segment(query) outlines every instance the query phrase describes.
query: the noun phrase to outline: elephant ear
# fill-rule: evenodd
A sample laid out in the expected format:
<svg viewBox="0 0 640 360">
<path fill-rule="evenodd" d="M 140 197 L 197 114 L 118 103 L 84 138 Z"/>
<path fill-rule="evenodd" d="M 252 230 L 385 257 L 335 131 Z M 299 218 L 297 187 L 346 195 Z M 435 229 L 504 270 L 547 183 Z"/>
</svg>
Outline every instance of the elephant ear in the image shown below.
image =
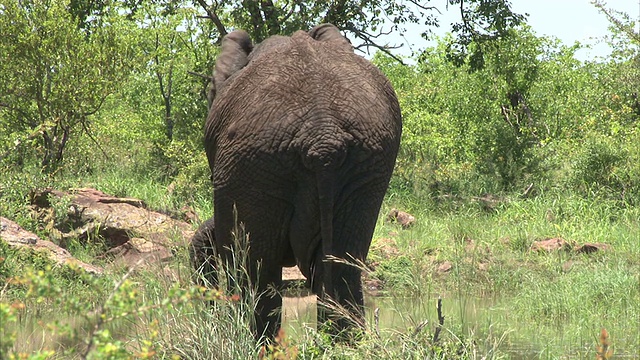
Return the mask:
<svg viewBox="0 0 640 360">
<path fill-rule="evenodd" d="M 350 41 L 341 34 L 339 29 L 335 25 L 326 23 L 318 25 L 309 31 L 309 35 L 314 39 L 319 41 L 328 42 L 334 42 L 338 44 L 346 49 L 353 51 Z"/>
<path fill-rule="evenodd" d="M 217 59 L 213 74 L 212 84 L 210 86 L 209 97 L 211 103 L 216 95 L 220 93 L 226 82 L 231 76 L 246 66 L 248 62 L 248 56 L 253 49 L 253 45 L 247 32 L 240 30 L 235 30 L 224 37 L 222 41 L 222 47 L 221 52 Z"/>
</svg>

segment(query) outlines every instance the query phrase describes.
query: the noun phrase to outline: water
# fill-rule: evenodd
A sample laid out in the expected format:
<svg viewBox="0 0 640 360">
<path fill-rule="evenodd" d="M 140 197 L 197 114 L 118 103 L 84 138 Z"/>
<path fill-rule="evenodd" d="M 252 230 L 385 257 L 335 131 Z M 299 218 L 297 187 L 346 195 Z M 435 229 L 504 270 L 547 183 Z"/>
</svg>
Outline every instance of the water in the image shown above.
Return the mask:
<svg viewBox="0 0 640 360">
<path fill-rule="evenodd" d="M 366 296 L 365 303 L 366 320 L 370 323 L 375 323 L 374 314 L 378 308 L 378 326 L 382 329 L 404 330 L 414 327 L 427 320 L 434 325 L 437 321 L 437 311 L 436 306 L 437 298 L 411 298 Z M 301 297 L 283 297 L 283 320 L 285 324 L 293 329 L 300 328 L 304 326 L 315 327 L 316 323 L 317 302 L 315 294 Z M 443 304 L 443 312 L 448 319 L 452 314 L 463 319 L 470 320 L 465 326 L 474 325 L 481 317 L 482 312 L 493 305 L 493 300 L 479 298 L 473 299 L 469 299 L 455 300 L 444 299 Z"/>
<path fill-rule="evenodd" d="M 510 359 L 555 358 L 559 356 L 566 359 L 594 358 L 599 328 L 594 329 L 576 324 L 572 327 L 561 322 L 552 325 L 539 323 L 535 321 L 523 322 L 510 312 L 509 308 L 505 303 L 508 299 L 463 297 L 459 298 L 443 298 L 442 312 L 444 316 L 444 328 L 462 338 L 472 338 L 481 350 L 486 350 L 496 346 L 500 353 L 507 355 Z M 416 298 L 367 296 L 365 300 L 366 318 L 369 328 L 376 328 L 381 332 L 388 331 L 411 332 L 426 320 L 428 324 L 422 329 L 432 335 L 439 319 L 436 307 L 438 296 Z M 305 328 L 316 328 L 316 296 L 305 296 L 303 297 L 285 297 L 283 301 L 283 320 L 286 332 L 290 334 L 302 334 Z M 613 340 L 615 358 L 630 359 L 640 359 L 640 339 L 636 339 L 634 335 L 626 334 L 621 331 Z M 379 309 L 379 317 L 377 325 L 374 316 L 375 309 Z"/>
</svg>

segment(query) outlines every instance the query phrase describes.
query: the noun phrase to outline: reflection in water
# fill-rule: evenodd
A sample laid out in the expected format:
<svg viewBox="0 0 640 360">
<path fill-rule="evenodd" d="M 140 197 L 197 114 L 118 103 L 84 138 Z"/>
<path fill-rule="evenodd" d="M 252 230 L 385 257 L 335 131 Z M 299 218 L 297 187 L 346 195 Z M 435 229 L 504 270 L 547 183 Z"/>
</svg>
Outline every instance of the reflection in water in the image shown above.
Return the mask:
<svg viewBox="0 0 640 360">
<path fill-rule="evenodd" d="M 425 320 L 434 321 L 437 317 L 435 305 L 437 298 L 418 299 L 414 298 L 402 298 L 366 296 L 365 303 L 367 322 L 373 322 L 373 314 L 375 309 L 379 309 L 379 325 L 381 329 L 392 329 L 401 330 L 417 325 Z M 283 322 L 293 329 L 303 326 L 316 327 L 316 295 L 300 297 L 283 297 Z M 453 314 L 457 314 L 454 318 L 460 318 L 471 323 L 481 318 L 481 313 L 493 305 L 493 301 L 489 299 L 469 299 L 453 300 L 449 299 L 443 302 L 443 311 L 447 317 L 451 318 Z"/>
<path fill-rule="evenodd" d="M 308 295 L 310 296 L 296 297 L 283 297 L 283 322 L 288 327 L 295 331 L 301 330 L 304 327 L 316 327 L 316 311 L 317 313 L 316 299 L 316 295 Z"/>
<path fill-rule="evenodd" d="M 535 319 L 525 322 L 511 314 L 509 306 L 504 305 L 507 299 L 461 297 L 443 299 L 443 313 L 445 317 L 445 329 L 459 336 L 471 337 L 481 346 L 483 342 L 494 342 L 507 335 L 499 345 L 499 351 L 512 359 L 548 358 L 563 354 L 564 358 L 593 358 L 597 335 L 601 329 L 580 329 L 561 322 L 551 326 L 540 323 Z M 21 315 L 17 324 L 18 335 L 13 350 L 28 353 L 44 348 L 70 348 L 78 346 L 77 338 L 85 339 L 92 326 L 84 317 L 55 312 L 26 312 Z M 423 331 L 433 332 L 437 319 L 436 305 L 438 297 L 424 297 L 410 298 L 365 296 L 365 303 L 368 326 L 373 326 L 374 322 L 373 316 L 375 308 L 379 308 L 379 322 L 378 327 L 381 332 L 395 330 L 405 333 L 413 329 L 427 319 L 429 324 Z M 283 319 L 286 332 L 294 338 L 305 333 L 305 328 L 316 328 L 316 296 L 304 296 L 302 297 L 283 297 Z M 616 332 L 614 336 L 615 358 L 640 359 L 640 345 L 636 330 L 625 333 Z M 128 320 L 108 322 L 112 337 L 120 339 L 125 338 L 139 326 L 146 328 L 147 324 L 143 322 L 134 324 Z M 54 331 L 42 326 L 57 320 L 62 320 L 71 328 L 78 332 L 75 340 L 64 336 L 57 336 Z M 582 331 L 578 335 L 568 331 Z"/>
<path fill-rule="evenodd" d="M 483 341 L 489 348 L 499 341 L 499 350 L 511 359 L 543 358 L 557 354 L 564 354 L 568 358 L 582 358 L 587 355 L 594 355 L 596 342 L 594 338 L 579 339 L 566 333 L 566 324 L 560 323 L 551 327 L 532 321 L 527 323 L 513 316 L 508 307 L 493 298 L 449 298 L 443 299 L 443 313 L 445 317 L 444 327 L 455 334 L 473 338 L 480 346 Z M 370 327 L 374 322 L 374 310 L 379 308 L 379 322 L 378 327 L 380 331 L 393 330 L 405 332 L 428 320 L 426 331 L 433 332 L 437 319 L 436 303 L 438 297 L 412 298 L 401 298 L 365 296 L 366 319 Z M 284 325 L 286 332 L 295 336 L 304 333 L 304 328 L 316 328 L 316 296 L 305 297 L 284 297 L 283 302 Z M 616 358 L 626 358 L 639 359 L 637 339 L 619 337 L 616 352 Z M 599 334 L 599 328 L 594 331 Z"/>
</svg>

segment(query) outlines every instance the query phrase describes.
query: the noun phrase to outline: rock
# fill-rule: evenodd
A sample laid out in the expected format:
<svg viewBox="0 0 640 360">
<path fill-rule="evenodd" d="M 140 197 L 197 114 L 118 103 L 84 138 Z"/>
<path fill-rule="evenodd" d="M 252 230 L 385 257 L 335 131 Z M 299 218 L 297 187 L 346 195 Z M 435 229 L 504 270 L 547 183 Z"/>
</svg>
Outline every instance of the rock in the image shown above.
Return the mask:
<svg viewBox="0 0 640 360">
<path fill-rule="evenodd" d="M 123 261 L 128 268 L 136 267 L 142 265 L 164 261 L 172 258 L 171 252 L 161 245 L 148 241 L 143 238 L 132 238 L 126 242 L 118 246 L 107 251 L 103 256 L 107 255 L 112 256 L 119 260 Z"/>
<path fill-rule="evenodd" d="M 180 209 L 181 215 L 182 220 L 183 220 L 189 223 L 194 224 L 199 223 L 200 221 L 199 217 L 193 208 L 189 206 L 185 205 Z"/>
<path fill-rule="evenodd" d="M 566 250 L 570 249 L 570 246 L 568 242 L 561 238 L 554 238 L 540 241 L 535 241 L 532 245 L 530 249 L 532 251 L 544 251 L 548 252 L 565 249 Z"/>
<path fill-rule="evenodd" d="M 382 280 L 374 278 L 367 278 L 363 279 L 363 287 L 367 294 L 373 296 L 379 296 L 384 288 L 384 284 Z"/>
<path fill-rule="evenodd" d="M 167 215 L 147 209 L 146 204 L 141 200 L 133 198 L 120 198 L 111 196 L 95 189 L 81 188 L 65 192 L 49 189 L 32 194 L 32 203 L 37 211 L 47 211 L 51 206 L 51 197 L 61 199 L 66 198 L 70 203 L 68 215 L 73 229 L 61 232 L 61 243 L 64 247 L 67 239 L 76 237 L 86 241 L 98 235 L 103 238 L 110 249 L 105 255 L 115 255 L 123 258 L 128 267 L 136 264 L 143 258 L 145 263 L 154 262 L 169 259 L 172 255 L 168 249 L 174 246 L 185 246 L 194 233 L 191 225 L 183 221 L 174 219 Z"/>
<path fill-rule="evenodd" d="M 602 251 L 606 251 L 611 249 L 610 245 L 602 243 L 586 243 L 582 245 L 578 246 L 573 246 L 568 242 L 563 239 L 559 238 L 554 238 L 541 241 L 537 241 L 533 243 L 530 249 L 532 251 L 544 251 L 548 252 L 560 250 L 574 251 L 577 253 L 591 254 L 592 253 Z"/>
<path fill-rule="evenodd" d="M 295 297 L 306 296 L 311 295 L 310 282 L 308 279 L 306 279 L 297 266 L 292 267 L 284 267 L 282 270 L 282 284 L 283 296 L 291 297 Z"/>
<path fill-rule="evenodd" d="M 412 226 L 415 222 L 415 217 L 410 214 L 396 209 L 392 209 L 387 216 L 387 221 L 391 223 L 395 222 L 400 224 L 404 230 Z"/>
<path fill-rule="evenodd" d="M 444 261 L 443 263 L 438 266 L 437 271 L 440 273 L 447 273 L 453 268 L 453 264 L 449 261 Z"/>
<path fill-rule="evenodd" d="M 295 267 L 284 267 L 282 272 L 283 280 L 284 281 L 304 280 L 305 278 L 303 274 L 302 274 L 297 266 L 293 266 Z"/>
<path fill-rule="evenodd" d="M 26 230 L 21 227 L 16 223 L 3 217 L 0 217 L 0 239 L 8 243 L 12 247 L 20 247 L 31 248 L 38 251 L 46 251 L 54 262 L 60 265 L 71 264 L 75 264 L 88 272 L 96 274 L 102 274 L 104 270 L 99 267 L 77 260 L 65 249 L 49 241 L 40 239 L 37 235 Z"/>
<path fill-rule="evenodd" d="M 581 246 L 576 247 L 574 250 L 578 253 L 582 253 L 589 254 L 600 251 L 606 251 L 611 249 L 611 246 L 607 244 L 601 243 L 586 243 Z"/>
</svg>

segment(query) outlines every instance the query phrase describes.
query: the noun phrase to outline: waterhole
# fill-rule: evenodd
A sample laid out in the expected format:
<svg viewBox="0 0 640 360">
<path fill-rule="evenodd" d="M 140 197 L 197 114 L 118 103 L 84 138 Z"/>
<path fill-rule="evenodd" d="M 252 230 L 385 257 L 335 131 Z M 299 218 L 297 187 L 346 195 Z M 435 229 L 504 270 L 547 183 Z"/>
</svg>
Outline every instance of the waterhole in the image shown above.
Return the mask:
<svg viewBox="0 0 640 360">
<path fill-rule="evenodd" d="M 442 298 L 443 330 L 451 335 L 463 339 L 471 339 L 481 354 L 493 349 L 511 359 L 554 358 L 563 353 L 563 358 L 571 359 L 594 358 L 600 328 L 580 328 L 559 322 L 555 324 L 543 324 L 536 321 L 521 321 L 507 306 L 508 299 L 459 297 L 457 298 Z M 438 296 L 428 296 L 412 298 L 380 296 L 367 296 L 365 300 L 365 307 L 367 327 L 370 331 L 376 331 L 384 337 L 394 333 L 409 333 L 420 329 L 432 336 L 438 323 L 438 315 L 437 308 Z M 283 321 L 286 334 L 294 338 L 303 335 L 307 328 L 316 328 L 316 297 L 312 296 L 287 297 L 283 298 Z M 640 359 L 640 341 L 637 337 L 637 330 L 628 332 L 622 331 L 615 333 L 613 340 L 616 358 L 631 359 Z"/>
</svg>

